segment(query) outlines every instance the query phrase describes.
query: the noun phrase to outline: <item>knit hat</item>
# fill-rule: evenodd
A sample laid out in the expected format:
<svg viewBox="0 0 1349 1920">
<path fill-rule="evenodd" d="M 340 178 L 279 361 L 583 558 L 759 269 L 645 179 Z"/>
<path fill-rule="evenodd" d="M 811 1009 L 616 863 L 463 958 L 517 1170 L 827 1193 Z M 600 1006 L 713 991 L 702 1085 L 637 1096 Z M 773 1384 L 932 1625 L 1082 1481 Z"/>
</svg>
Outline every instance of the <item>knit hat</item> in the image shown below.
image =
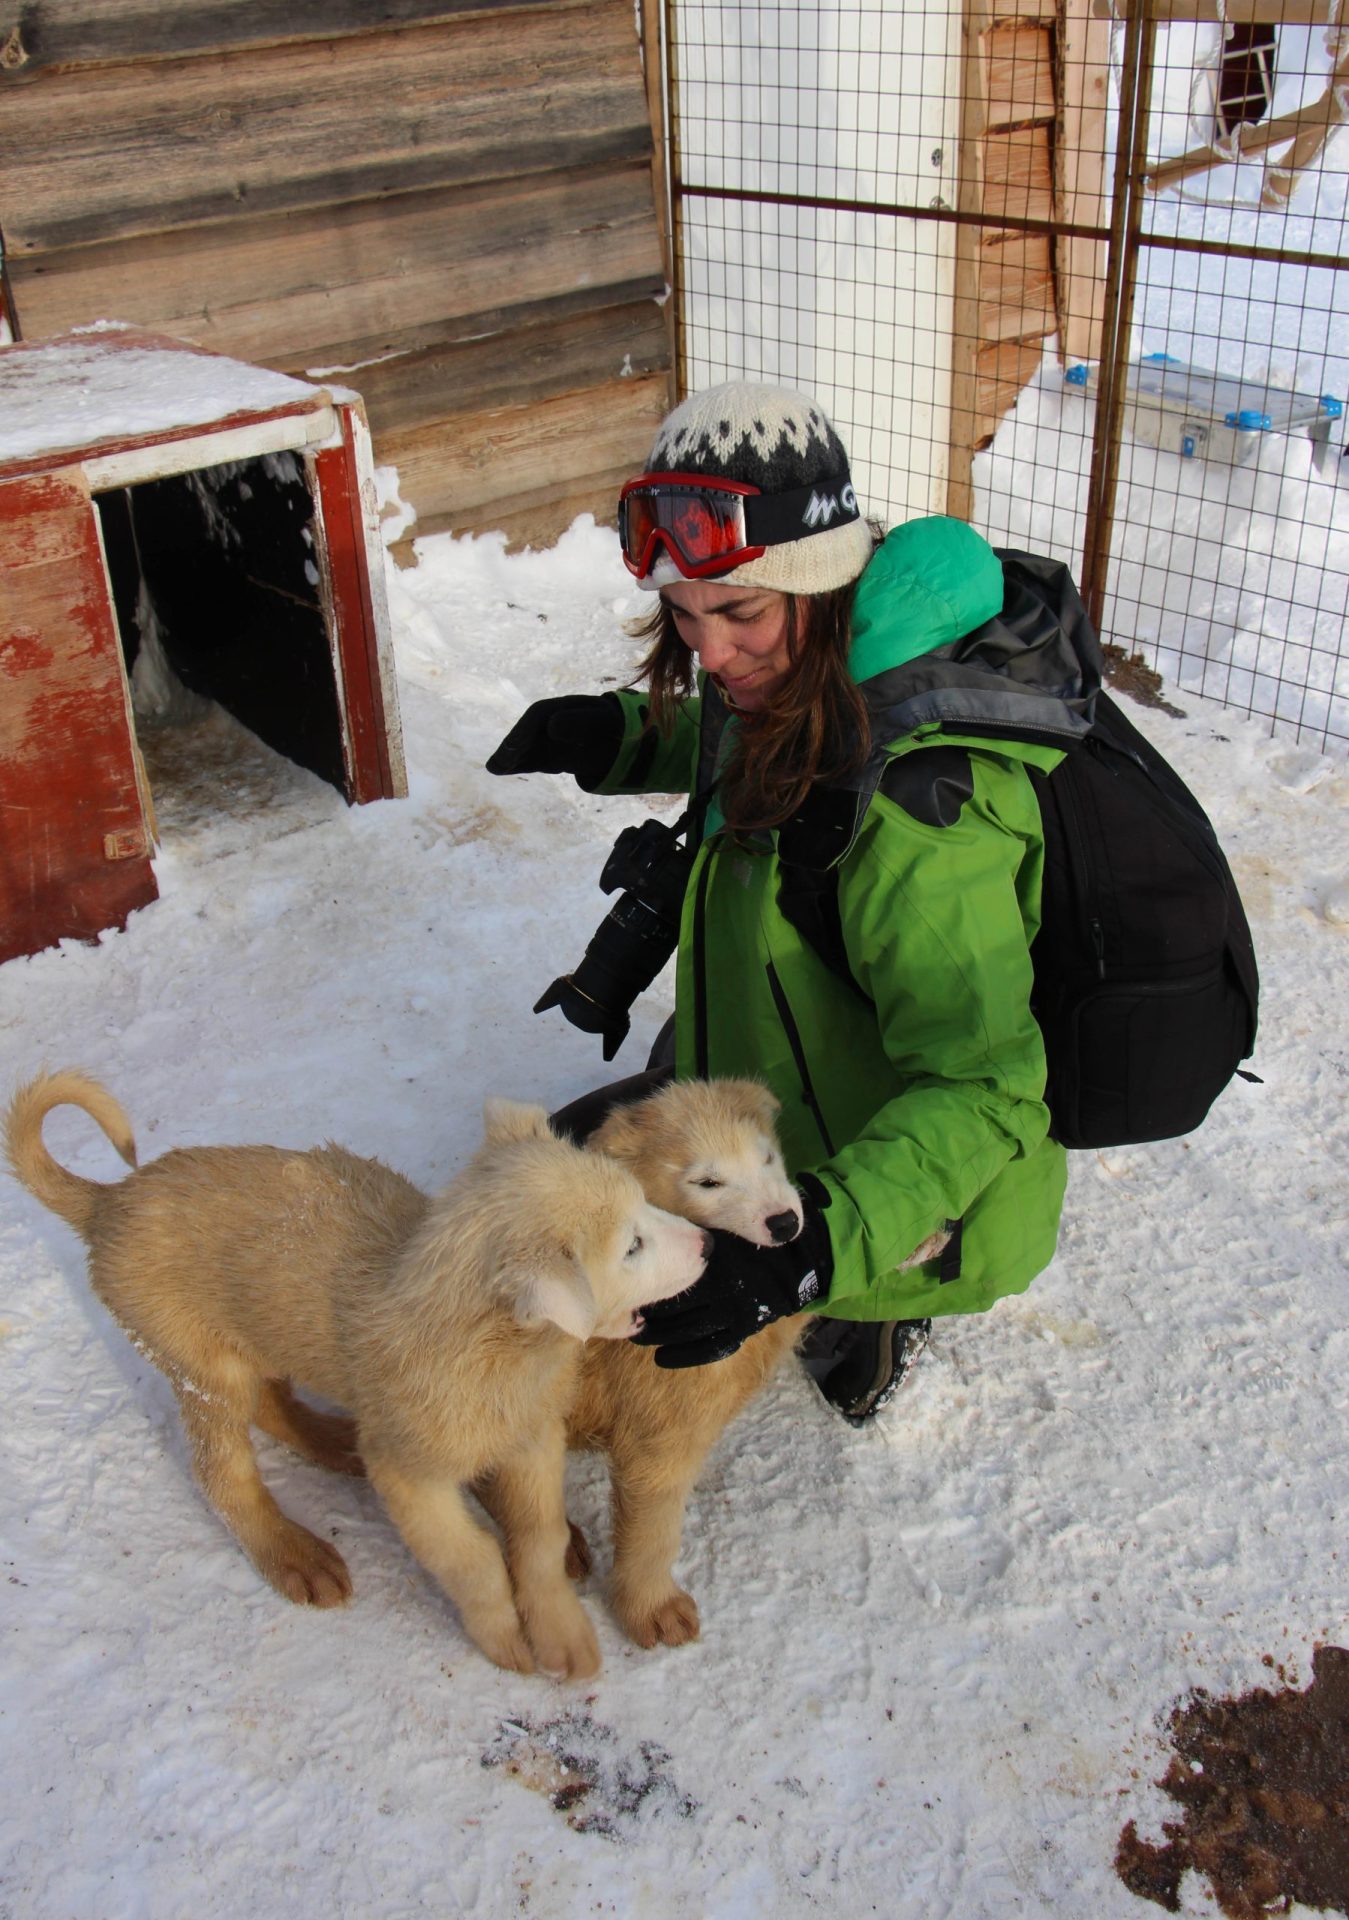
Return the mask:
<svg viewBox="0 0 1349 1920">
<path fill-rule="evenodd" d="M 807 394 L 781 387 L 737 380 L 688 397 L 661 423 L 645 471 L 691 474 L 738 481 L 772 495 L 819 488 L 804 501 L 801 537 L 767 546 L 762 555 L 715 577 L 720 581 L 750 584 L 797 595 L 834 591 L 859 577 L 872 555 L 874 543 L 871 530 L 857 505 L 843 445 L 822 407 Z M 685 578 L 663 549 L 650 572 L 637 583 L 650 591 Z"/>
</svg>

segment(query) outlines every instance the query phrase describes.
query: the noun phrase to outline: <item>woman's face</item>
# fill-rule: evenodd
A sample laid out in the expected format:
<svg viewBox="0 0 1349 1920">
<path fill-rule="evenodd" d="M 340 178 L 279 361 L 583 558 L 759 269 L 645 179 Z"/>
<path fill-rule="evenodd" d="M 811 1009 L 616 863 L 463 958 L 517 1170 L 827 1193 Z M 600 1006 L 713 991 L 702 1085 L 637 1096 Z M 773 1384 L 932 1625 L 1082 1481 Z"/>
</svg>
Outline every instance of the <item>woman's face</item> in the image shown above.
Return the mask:
<svg viewBox="0 0 1349 1920">
<path fill-rule="evenodd" d="M 661 588 L 661 598 L 671 610 L 679 637 L 696 657 L 701 667 L 716 679 L 735 707 L 751 713 L 765 709 L 792 666 L 788 649 L 788 596 L 776 590 L 712 581 L 681 581 Z"/>
</svg>

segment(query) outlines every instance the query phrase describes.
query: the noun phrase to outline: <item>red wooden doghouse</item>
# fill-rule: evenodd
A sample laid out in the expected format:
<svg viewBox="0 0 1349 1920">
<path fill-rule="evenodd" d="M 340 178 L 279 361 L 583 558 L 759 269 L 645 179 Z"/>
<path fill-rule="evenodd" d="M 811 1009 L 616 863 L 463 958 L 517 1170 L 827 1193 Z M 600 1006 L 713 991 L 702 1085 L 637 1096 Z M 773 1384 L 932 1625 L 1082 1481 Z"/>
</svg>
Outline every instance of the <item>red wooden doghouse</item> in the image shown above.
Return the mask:
<svg viewBox="0 0 1349 1920">
<path fill-rule="evenodd" d="M 125 924 L 128 913 L 158 897 L 151 861 L 153 816 L 136 745 L 128 673 L 140 640 L 137 607 L 153 606 L 156 641 L 185 685 L 217 701 L 272 747 L 329 780 L 352 804 L 405 795 L 406 787 L 368 430 L 360 398 L 205 352 L 185 343 L 105 323 L 54 339 L 0 348 L 0 961 Z"/>
</svg>

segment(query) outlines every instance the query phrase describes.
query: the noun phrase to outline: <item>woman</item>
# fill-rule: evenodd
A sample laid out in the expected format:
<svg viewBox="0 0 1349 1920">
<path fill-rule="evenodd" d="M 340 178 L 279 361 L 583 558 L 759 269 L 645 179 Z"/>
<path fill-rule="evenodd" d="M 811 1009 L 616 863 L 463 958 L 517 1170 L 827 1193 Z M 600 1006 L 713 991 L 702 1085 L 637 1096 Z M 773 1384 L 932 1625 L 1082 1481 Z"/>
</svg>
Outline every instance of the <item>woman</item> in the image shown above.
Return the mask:
<svg viewBox="0 0 1349 1920">
<path fill-rule="evenodd" d="M 875 1412 L 921 1347 L 933 1315 L 977 1311 L 1026 1286 L 1053 1256 L 1065 1181 L 1065 1153 L 1049 1138 L 1044 1045 L 1029 1003 L 1043 850 L 1033 778 L 1058 763 L 1060 743 L 1081 730 L 1071 648 L 1004 620 L 1004 571 L 994 551 L 964 523 L 938 517 L 904 524 L 880 542 L 858 509 L 843 447 L 822 409 L 805 394 L 738 382 L 688 399 L 661 424 L 646 474 L 624 488 L 619 511 L 626 564 L 643 588 L 658 594 L 643 673 L 648 691 L 538 701 L 487 762 L 491 772 L 568 771 L 589 792 L 690 792 L 698 853 L 684 898 L 678 949 L 674 1064 L 677 1075 L 756 1075 L 780 1097 L 784 1154 L 803 1195 L 805 1228 L 789 1246 L 761 1251 L 720 1234 L 703 1279 L 679 1300 L 649 1311 L 644 1336 L 663 1366 L 699 1364 L 729 1352 L 770 1320 L 807 1309 L 820 1316 L 803 1353 L 825 1396 L 854 1421 Z"/>
</svg>

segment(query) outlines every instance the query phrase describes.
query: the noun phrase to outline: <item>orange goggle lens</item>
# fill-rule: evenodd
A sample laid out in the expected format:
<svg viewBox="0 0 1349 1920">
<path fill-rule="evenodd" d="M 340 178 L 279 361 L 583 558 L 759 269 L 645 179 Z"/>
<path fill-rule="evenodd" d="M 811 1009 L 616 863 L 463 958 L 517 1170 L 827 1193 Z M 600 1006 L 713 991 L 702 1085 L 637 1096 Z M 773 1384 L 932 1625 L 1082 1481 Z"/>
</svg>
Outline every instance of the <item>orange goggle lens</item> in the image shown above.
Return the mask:
<svg viewBox="0 0 1349 1920">
<path fill-rule="evenodd" d="M 746 523 L 746 498 L 759 490 L 731 482 L 710 483 L 698 477 L 674 474 L 648 474 L 626 484 L 620 496 L 618 519 L 625 564 L 639 579 L 650 573 L 662 547 L 685 577 L 721 572 L 740 561 L 760 556 L 764 547 L 750 543 Z"/>
</svg>

